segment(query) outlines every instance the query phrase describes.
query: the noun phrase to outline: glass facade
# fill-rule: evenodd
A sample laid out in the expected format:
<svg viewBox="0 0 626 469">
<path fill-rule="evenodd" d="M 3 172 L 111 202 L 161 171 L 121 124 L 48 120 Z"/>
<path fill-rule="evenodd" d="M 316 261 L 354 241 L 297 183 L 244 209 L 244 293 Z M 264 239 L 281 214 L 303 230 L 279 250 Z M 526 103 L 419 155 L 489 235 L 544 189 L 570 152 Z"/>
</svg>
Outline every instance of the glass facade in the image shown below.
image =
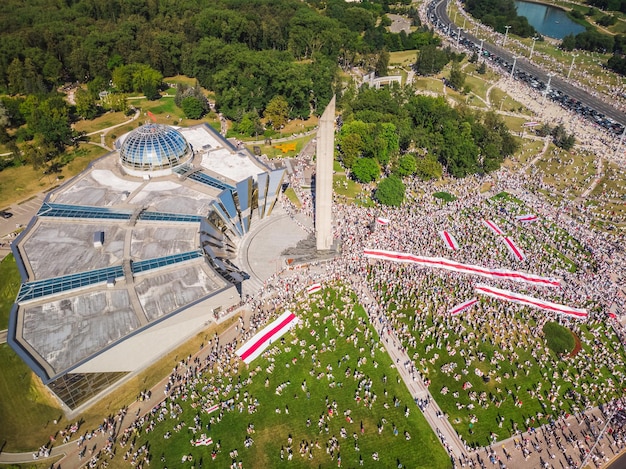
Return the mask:
<svg viewBox="0 0 626 469">
<path fill-rule="evenodd" d="M 190 159 L 192 151 L 184 137 L 176 130 L 168 126 L 157 124 L 146 124 L 132 131 L 123 142 L 120 151 L 120 157 L 123 165 L 136 169 L 148 171 L 175 167 Z"/>
<path fill-rule="evenodd" d="M 76 373 L 66 374 L 49 383 L 48 385 L 52 392 L 70 408 L 74 409 L 87 401 L 125 376 L 128 372 L 104 372 L 102 373 Z"/>
</svg>

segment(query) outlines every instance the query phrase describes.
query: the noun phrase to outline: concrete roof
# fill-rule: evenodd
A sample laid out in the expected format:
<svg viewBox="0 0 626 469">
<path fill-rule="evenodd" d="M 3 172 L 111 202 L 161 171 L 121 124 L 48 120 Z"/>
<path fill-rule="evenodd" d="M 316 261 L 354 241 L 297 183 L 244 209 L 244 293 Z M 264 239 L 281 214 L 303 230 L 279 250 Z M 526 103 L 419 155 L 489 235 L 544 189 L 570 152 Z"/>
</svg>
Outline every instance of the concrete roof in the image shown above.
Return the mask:
<svg viewBox="0 0 626 469">
<path fill-rule="evenodd" d="M 196 251 L 200 248 L 198 222 L 157 222 L 138 219 L 81 219 L 38 216 L 14 243 L 13 249 L 22 263 L 21 269 L 24 283 L 112 267 L 124 267 L 124 274 L 112 283 L 103 282 L 20 303 L 12 315 L 13 336 L 8 339 L 12 345 L 18 344 L 23 356 L 45 381 L 68 372 L 127 371 L 146 364 L 190 333 L 189 325 L 196 327 L 212 318 L 212 308 L 227 308 L 240 300 L 235 287 L 224 280 L 201 256 L 128 276 L 129 263 Z M 135 213 L 143 210 L 185 215 L 207 215 L 210 203 L 220 191 L 175 174 L 146 180 L 126 175 L 122 169 L 116 151 L 92 163 L 88 169 L 47 196 L 47 203 L 98 207 Z M 180 130 L 199 154 L 193 164 L 206 166 L 212 174 L 235 182 L 260 173 L 268 169 L 256 163 L 248 152 L 238 150 L 206 125 Z M 94 246 L 94 234 L 97 230 L 105 233 L 103 246 Z"/>
</svg>

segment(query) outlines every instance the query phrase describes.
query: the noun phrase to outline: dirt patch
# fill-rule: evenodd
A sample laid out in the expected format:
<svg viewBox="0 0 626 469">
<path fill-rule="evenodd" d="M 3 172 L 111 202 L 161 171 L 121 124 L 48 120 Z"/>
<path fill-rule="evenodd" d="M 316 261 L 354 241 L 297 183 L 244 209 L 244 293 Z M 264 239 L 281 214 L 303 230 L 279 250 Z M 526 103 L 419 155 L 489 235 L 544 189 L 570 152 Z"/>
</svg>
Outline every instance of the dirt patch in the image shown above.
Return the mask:
<svg viewBox="0 0 626 469">
<path fill-rule="evenodd" d="M 582 348 L 581 342 L 578 336 L 573 332 L 571 332 L 575 340 L 575 344 L 573 349 L 567 356 L 571 358 L 576 356 L 579 353 Z"/>
</svg>

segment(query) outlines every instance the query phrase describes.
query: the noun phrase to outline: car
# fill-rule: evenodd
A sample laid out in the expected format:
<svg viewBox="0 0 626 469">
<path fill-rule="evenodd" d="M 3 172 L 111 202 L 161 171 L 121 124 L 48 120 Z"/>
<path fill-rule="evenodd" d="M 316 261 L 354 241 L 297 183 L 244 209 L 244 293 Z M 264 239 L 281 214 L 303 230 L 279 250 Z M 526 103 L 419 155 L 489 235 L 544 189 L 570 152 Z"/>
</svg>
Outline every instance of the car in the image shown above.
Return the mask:
<svg viewBox="0 0 626 469">
<path fill-rule="evenodd" d="M 0 211 L 0 216 L 5 219 L 8 219 L 12 217 L 14 215 L 10 212 L 6 211 Z"/>
</svg>

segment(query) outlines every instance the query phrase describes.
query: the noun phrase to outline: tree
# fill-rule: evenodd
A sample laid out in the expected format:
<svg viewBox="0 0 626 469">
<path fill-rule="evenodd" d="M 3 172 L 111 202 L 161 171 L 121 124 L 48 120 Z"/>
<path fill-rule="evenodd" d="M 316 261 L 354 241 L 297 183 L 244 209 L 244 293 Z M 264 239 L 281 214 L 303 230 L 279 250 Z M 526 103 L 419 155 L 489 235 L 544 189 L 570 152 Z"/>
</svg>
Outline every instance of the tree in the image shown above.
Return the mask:
<svg viewBox="0 0 626 469">
<path fill-rule="evenodd" d="M 483 75 L 485 74 L 487 70 L 486 64 L 483 60 L 477 69 L 477 73 Z"/>
<path fill-rule="evenodd" d="M 341 136 L 340 141 L 341 160 L 346 168 L 352 168 L 355 163 L 361 155 L 364 149 L 364 143 L 361 137 L 358 133 L 349 133 Z"/>
<path fill-rule="evenodd" d="M 442 177 L 443 171 L 442 165 L 437 161 L 437 157 L 433 154 L 429 154 L 424 157 L 416 160 L 416 176 L 425 181 L 436 179 L 440 179 Z"/>
<path fill-rule="evenodd" d="M 182 100 L 181 107 L 187 118 L 194 119 L 200 119 L 204 113 L 204 108 L 202 102 L 197 98 L 192 96 L 188 96 Z"/>
<path fill-rule="evenodd" d="M 428 75 L 439 73 L 449 61 L 449 57 L 446 51 L 442 50 L 434 45 L 426 45 L 421 48 L 418 54 L 418 57 L 415 66 L 416 73 L 427 76 Z"/>
<path fill-rule="evenodd" d="M 78 88 L 74 94 L 75 105 L 76 109 L 76 113 L 82 117 L 89 120 L 94 118 L 98 115 L 98 110 L 95 99 L 92 94 L 88 91 L 82 88 Z"/>
<path fill-rule="evenodd" d="M 285 97 L 280 95 L 275 95 L 269 102 L 266 107 L 263 115 L 272 126 L 273 130 L 280 130 L 286 122 L 289 114 L 289 105 Z"/>
<path fill-rule="evenodd" d="M 564 50 L 568 51 L 572 51 L 575 48 L 576 42 L 575 36 L 572 34 L 567 34 L 562 40 L 561 46 L 560 47 Z"/>
<path fill-rule="evenodd" d="M 375 192 L 374 197 L 379 202 L 384 205 L 399 207 L 403 202 L 405 195 L 405 186 L 397 176 L 392 175 L 380 181 L 380 182 Z"/>
<path fill-rule="evenodd" d="M 380 174 L 380 168 L 378 164 L 375 159 L 369 158 L 359 158 L 352 167 L 352 172 L 357 180 L 363 183 L 369 183 L 376 179 Z"/>
<path fill-rule="evenodd" d="M 466 78 L 466 74 L 462 71 L 458 62 L 453 62 L 450 73 L 449 80 L 450 86 L 454 89 L 458 91 L 462 89 Z"/>
<path fill-rule="evenodd" d="M 383 48 L 378 55 L 378 59 L 376 65 L 375 72 L 378 77 L 383 77 L 388 75 L 388 68 L 389 64 L 390 56 L 389 52 L 384 48 Z"/>
<path fill-rule="evenodd" d="M 400 177 L 406 177 L 414 174 L 417 169 L 417 164 L 415 156 L 412 154 L 407 154 L 400 157 L 397 161 L 394 169 L 394 173 Z"/>
</svg>

